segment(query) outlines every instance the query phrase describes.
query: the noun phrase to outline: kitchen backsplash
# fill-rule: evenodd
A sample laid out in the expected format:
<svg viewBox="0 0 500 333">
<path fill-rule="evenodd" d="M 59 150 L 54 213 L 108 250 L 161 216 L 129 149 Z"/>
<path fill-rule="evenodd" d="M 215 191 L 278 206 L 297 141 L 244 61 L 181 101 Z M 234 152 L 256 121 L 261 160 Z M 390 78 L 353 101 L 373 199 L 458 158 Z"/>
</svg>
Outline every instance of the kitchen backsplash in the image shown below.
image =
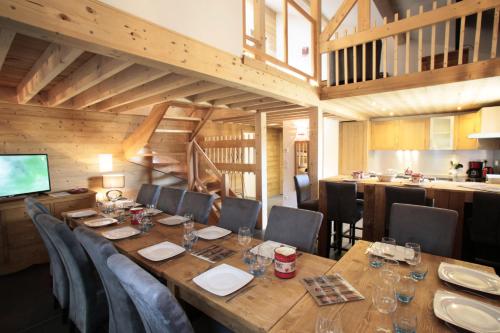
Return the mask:
<svg viewBox="0 0 500 333">
<path fill-rule="evenodd" d="M 420 172 L 429 175 L 447 175 L 450 167 L 450 161 L 458 162 L 464 165 L 463 174 L 467 171 L 469 161 L 476 160 L 488 160 L 488 166 L 495 166 L 496 173 L 500 173 L 500 166 L 494 165 L 496 159 L 500 164 L 500 150 L 438 150 L 410 151 L 407 150 L 403 151 L 370 151 L 368 163 L 369 167 L 369 171 L 382 172 L 388 169 L 394 169 L 401 173 L 408 167 L 414 171 Z"/>
</svg>

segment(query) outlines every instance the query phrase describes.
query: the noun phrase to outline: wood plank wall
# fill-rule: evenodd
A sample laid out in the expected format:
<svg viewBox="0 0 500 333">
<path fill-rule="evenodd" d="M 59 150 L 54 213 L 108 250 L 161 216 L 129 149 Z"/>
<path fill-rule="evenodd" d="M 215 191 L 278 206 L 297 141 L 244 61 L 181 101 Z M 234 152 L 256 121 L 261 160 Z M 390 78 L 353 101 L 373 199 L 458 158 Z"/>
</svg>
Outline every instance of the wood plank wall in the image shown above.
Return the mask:
<svg viewBox="0 0 500 333">
<path fill-rule="evenodd" d="M 282 189 L 283 169 L 283 149 L 282 144 L 283 140 L 282 135 L 282 129 L 272 128 L 268 128 L 267 133 L 267 171 L 268 179 L 267 183 L 268 189 L 268 197 L 279 195 L 283 193 Z"/>
<path fill-rule="evenodd" d="M 114 115 L 102 113 L 46 108 L 21 105 L 5 104 L 0 104 L 0 153 L 45 153 L 49 155 L 52 189 L 56 191 L 79 187 L 86 187 L 99 192 L 103 191 L 99 165 L 98 154 L 107 153 L 113 154 L 113 173 L 124 173 L 126 177 L 125 195 L 135 198 L 137 188 L 143 183 L 147 181 L 147 173 L 145 168 L 138 166 L 123 159 L 121 148 L 121 142 L 136 127 L 141 123 L 144 117 L 129 115 Z M 178 135 L 156 134 L 152 144 L 154 151 L 175 152 L 183 153 L 180 157 L 185 158 L 184 150 L 187 137 L 183 138 Z M 165 177 L 159 173 L 155 173 L 155 183 L 166 184 L 179 180 L 172 177 Z M 175 126 L 169 121 L 169 127 Z"/>
</svg>

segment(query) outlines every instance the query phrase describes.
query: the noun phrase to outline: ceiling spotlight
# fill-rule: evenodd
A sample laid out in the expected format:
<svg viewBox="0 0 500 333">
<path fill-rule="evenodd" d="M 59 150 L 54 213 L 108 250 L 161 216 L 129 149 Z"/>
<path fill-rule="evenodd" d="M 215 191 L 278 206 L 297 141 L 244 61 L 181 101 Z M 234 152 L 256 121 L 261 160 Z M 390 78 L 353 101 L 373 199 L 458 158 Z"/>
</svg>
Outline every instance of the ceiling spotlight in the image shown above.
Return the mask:
<svg viewBox="0 0 500 333">
<path fill-rule="evenodd" d="M 458 105 L 457 110 L 461 110 L 462 108 L 463 107 L 459 106 Z"/>
<path fill-rule="evenodd" d="M 394 112 L 390 112 L 389 116 L 390 114 L 390 116 L 394 116 Z"/>
</svg>

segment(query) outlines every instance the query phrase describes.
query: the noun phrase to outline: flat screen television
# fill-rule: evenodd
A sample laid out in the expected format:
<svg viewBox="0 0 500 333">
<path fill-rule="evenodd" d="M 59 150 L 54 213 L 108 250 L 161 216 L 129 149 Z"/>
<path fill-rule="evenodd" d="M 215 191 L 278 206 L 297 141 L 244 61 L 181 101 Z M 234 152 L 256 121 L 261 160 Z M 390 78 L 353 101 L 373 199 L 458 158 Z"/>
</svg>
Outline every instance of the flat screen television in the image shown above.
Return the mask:
<svg viewBox="0 0 500 333">
<path fill-rule="evenodd" d="M 51 191 L 48 158 L 47 154 L 0 154 L 0 197 L 8 197 L 36 193 Z"/>
</svg>

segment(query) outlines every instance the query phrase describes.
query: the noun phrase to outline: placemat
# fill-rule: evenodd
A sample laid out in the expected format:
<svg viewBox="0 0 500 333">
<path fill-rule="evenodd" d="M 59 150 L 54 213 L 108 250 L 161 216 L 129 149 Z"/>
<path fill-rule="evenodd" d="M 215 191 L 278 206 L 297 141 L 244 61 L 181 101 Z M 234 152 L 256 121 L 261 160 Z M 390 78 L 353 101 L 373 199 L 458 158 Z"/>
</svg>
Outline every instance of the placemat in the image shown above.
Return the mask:
<svg viewBox="0 0 500 333">
<path fill-rule="evenodd" d="M 364 299 L 364 296 L 345 280 L 340 274 L 337 273 L 332 275 L 312 277 L 305 278 L 301 280 L 302 283 L 318 304 L 320 306 L 335 304 L 352 301 L 360 300 Z"/>
<path fill-rule="evenodd" d="M 236 251 L 229 249 L 219 245 L 215 244 L 191 253 L 194 256 L 212 263 L 215 263 L 224 259 L 236 253 Z"/>
</svg>

